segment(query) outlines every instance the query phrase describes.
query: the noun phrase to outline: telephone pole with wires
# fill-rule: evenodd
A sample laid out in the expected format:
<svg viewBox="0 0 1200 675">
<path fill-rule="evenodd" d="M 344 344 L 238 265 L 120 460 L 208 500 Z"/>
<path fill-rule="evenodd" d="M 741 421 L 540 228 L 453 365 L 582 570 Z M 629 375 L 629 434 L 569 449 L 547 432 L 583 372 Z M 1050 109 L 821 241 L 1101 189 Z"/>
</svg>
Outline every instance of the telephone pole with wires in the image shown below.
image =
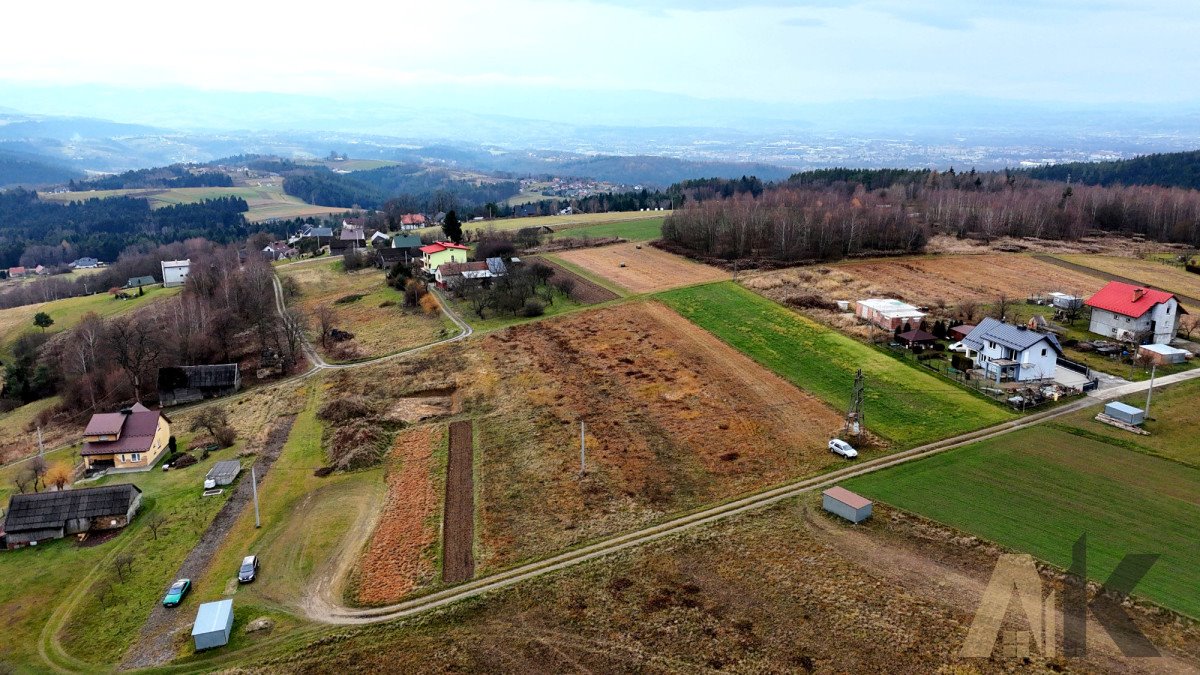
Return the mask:
<svg viewBox="0 0 1200 675">
<path fill-rule="evenodd" d="M 858 369 L 856 373 L 849 408 L 847 413 L 844 434 L 851 436 L 857 437 L 862 433 L 863 415 L 863 397 L 865 384 L 862 370 Z"/>
</svg>

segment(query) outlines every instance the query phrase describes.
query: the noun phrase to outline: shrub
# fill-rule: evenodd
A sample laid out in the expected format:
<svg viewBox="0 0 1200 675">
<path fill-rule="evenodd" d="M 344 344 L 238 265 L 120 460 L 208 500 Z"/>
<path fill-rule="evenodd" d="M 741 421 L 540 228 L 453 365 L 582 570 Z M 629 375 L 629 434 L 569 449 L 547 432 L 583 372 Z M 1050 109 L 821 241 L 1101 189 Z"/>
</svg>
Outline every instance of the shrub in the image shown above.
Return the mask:
<svg viewBox="0 0 1200 675">
<path fill-rule="evenodd" d="M 170 461 L 171 467 L 173 469 L 185 468 L 195 464 L 199 461 L 192 455 L 187 453 L 182 453 Z"/>
<path fill-rule="evenodd" d="M 527 317 L 534 317 L 543 315 L 545 311 L 545 305 L 539 298 L 531 297 L 527 298 L 521 311 L 522 316 Z"/>
<path fill-rule="evenodd" d="M 389 300 L 380 303 L 379 306 L 381 308 L 392 307 L 397 305 L 396 301 Z"/>
<path fill-rule="evenodd" d="M 427 293 L 422 296 L 419 302 L 420 306 L 426 315 L 434 315 L 438 313 L 440 305 L 436 297 L 432 293 Z"/>
<path fill-rule="evenodd" d="M 214 439 L 219 446 L 223 448 L 231 447 L 236 442 L 236 432 L 234 428 L 230 426 L 224 426 L 217 429 L 214 434 Z"/>
<path fill-rule="evenodd" d="M 801 295 L 793 295 L 784 299 L 785 304 L 799 308 L 806 308 L 828 310 L 832 311 L 837 309 L 836 303 L 814 294 L 803 294 Z"/>
<path fill-rule="evenodd" d="M 356 302 L 365 296 L 362 294 L 351 294 L 341 297 L 334 301 L 334 304 L 348 304 Z"/>
</svg>

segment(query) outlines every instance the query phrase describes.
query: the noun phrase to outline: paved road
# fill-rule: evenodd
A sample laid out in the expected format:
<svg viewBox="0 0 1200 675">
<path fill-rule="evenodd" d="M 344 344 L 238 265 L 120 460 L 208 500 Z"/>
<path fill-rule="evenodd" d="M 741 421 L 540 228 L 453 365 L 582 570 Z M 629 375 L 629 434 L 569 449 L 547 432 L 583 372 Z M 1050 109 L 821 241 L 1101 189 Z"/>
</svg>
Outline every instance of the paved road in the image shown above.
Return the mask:
<svg viewBox="0 0 1200 675">
<path fill-rule="evenodd" d="M 526 581 L 626 549 L 648 543 L 698 527 L 771 506 L 781 501 L 834 485 L 843 480 L 877 471 L 1045 422 L 1096 405 L 1101 401 L 1148 390 L 1150 382 L 1138 382 L 1105 391 L 1094 392 L 1089 396 L 1055 409 L 866 462 L 853 464 L 832 473 L 795 481 L 780 487 L 680 517 L 658 525 L 607 539 L 582 548 L 474 580 L 460 586 L 416 599 L 383 607 L 365 609 L 337 606 L 328 598 L 313 598 L 307 603 L 309 619 L 332 624 L 349 625 L 384 622 L 424 612 Z M 1154 386 L 1170 384 L 1200 377 L 1200 369 L 1158 379 Z"/>
</svg>

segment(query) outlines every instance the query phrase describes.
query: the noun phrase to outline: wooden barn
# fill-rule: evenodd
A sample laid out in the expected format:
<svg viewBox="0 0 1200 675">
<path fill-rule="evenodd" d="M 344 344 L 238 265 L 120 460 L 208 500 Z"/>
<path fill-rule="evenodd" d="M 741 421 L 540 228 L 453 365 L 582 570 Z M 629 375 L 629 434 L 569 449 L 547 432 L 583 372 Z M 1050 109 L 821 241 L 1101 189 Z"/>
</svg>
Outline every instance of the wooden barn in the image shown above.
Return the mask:
<svg viewBox="0 0 1200 675">
<path fill-rule="evenodd" d="M 199 401 L 203 399 L 229 395 L 237 392 L 240 388 L 240 372 L 237 363 L 209 365 L 164 367 L 158 370 L 158 392 L 161 406 L 177 405 Z"/>
<path fill-rule="evenodd" d="M 129 524 L 141 505 L 142 491 L 133 484 L 117 484 L 98 487 L 15 495 L 11 497 L 1 536 L 6 548 L 14 549 L 74 534 L 122 528 Z"/>
</svg>

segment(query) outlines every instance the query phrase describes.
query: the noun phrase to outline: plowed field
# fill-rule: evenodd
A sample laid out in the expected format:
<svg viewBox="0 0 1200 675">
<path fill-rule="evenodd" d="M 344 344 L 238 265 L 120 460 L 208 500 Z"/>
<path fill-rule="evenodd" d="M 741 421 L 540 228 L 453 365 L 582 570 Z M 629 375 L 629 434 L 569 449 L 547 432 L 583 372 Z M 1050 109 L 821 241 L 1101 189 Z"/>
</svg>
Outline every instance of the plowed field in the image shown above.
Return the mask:
<svg viewBox="0 0 1200 675">
<path fill-rule="evenodd" d="M 553 260 L 538 257 L 534 259 L 538 262 L 547 265 L 554 270 L 554 274 L 551 278 L 551 283 L 555 283 L 561 278 L 568 278 L 574 280 L 574 286 L 570 294 L 571 299 L 582 304 L 595 304 L 618 298 L 617 294 L 593 281 L 572 272 Z"/>
<path fill-rule="evenodd" d="M 443 580 L 449 583 L 470 580 L 474 575 L 475 564 L 473 555 L 474 523 L 473 437 L 471 421 L 457 421 L 450 424 L 449 457 L 446 484 L 445 508 L 443 529 L 444 545 Z"/>
<path fill-rule="evenodd" d="M 699 283 L 729 279 L 730 274 L 722 270 L 695 262 L 648 246 L 629 243 L 610 246 L 566 251 L 555 255 L 560 258 L 609 281 L 633 293 L 654 292 Z"/>
<path fill-rule="evenodd" d="M 488 337 L 482 344 L 491 361 L 488 370 L 475 378 L 494 388 L 495 412 L 480 424 L 480 567 L 490 569 L 654 521 L 674 512 L 820 470 L 838 461 L 824 447 L 830 433 L 841 427 L 840 415 L 655 301 L 619 306 L 514 328 Z M 579 421 L 587 423 L 587 473 L 579 478 Z"/>
</svg>

